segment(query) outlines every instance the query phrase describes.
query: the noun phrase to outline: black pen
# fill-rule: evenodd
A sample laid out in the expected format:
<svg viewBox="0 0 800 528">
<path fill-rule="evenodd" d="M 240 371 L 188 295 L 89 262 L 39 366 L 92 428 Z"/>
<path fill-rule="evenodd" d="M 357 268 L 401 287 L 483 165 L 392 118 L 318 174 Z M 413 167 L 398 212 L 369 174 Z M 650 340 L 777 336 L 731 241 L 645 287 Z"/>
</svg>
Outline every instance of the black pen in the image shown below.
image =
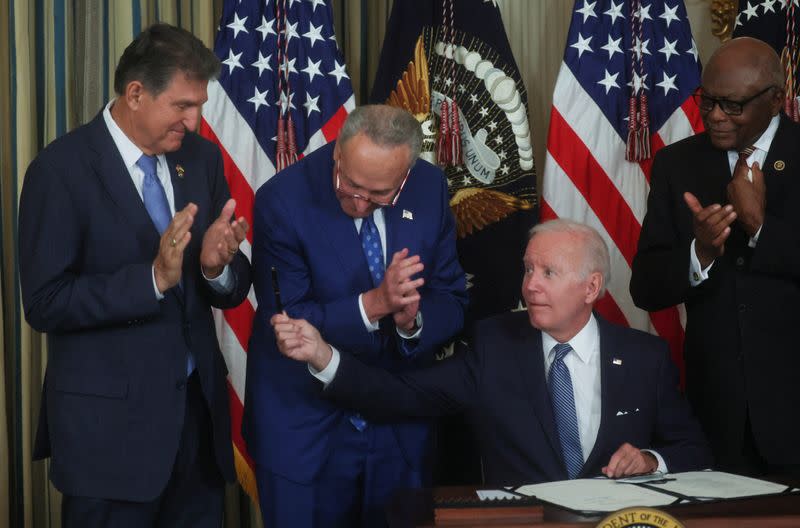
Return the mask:
<svg viewBox="0 0 800 528">
<path fill-rule="evenodd" d="M 283 307 L 281 299 L 278 278 L 278 274 L 275 266 L 271 266 L 271 271 L 272 289 L 273 287 L 275 305 L 276 313 L 280 313 L 283 312 Z"/>
</svg>

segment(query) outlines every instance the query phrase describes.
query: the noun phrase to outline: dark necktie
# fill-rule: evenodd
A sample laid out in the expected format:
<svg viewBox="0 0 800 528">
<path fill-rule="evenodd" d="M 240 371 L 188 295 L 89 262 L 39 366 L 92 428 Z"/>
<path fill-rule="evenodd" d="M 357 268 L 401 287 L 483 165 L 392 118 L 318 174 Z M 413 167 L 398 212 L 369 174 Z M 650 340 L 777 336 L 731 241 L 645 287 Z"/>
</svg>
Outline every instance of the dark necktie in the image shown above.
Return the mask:
<svg viewBox="0 0 800 528">
<path fill-rule="evenodd" d="M 548 374 L 548 386 L 550 391 L 551 401 L 561 448 L 569 479 L 575 479 L 583 466 L 583 456 L 578 427 L 573 389 L 570 373 L 563 359 L 573 349 L 569 344 L 559 344 L 554 346 L 555 357 Z"/>
<path fill-rule="evenodd" d="M 745 148 L 738 152 L 739 157 L 734 167 L 734 175 L 737 169 L 740 165 L 747 165 L 747 158 L 755 152 L 756 147 L 752 145 Z"/>
<path fill-rule="evenodd" d="M 156 157 L 143 154 L 136 163 L 143 172 L 144 177 L 142 189 L 142 196 L 143 202 L 159 234 L 163 234 L 170 222 L 172 217 L 166 195 L 163 187 L 157 176 L 157 171 L 156 167 L 157 161 Z"/>
</svg>

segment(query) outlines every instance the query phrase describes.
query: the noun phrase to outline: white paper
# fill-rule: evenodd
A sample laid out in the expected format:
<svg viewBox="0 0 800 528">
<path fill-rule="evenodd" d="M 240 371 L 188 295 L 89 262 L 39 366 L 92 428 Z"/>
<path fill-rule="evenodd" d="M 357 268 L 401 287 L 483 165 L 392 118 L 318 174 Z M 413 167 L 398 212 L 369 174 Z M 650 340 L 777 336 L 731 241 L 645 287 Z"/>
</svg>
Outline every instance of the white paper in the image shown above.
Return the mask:
<svg viewBox="0 0 800 528">
<path fill-rule="evenodd" d="M 476 492 L 481 501 L 490 500 L 516 500 L 521 498 L 520 496 L 501 490 L 493 489 L 495 490 L 476 490 Z"/>
<path fill-rule="evenodd" d="M 675 480 L 651 485 L 658 488 L 696 498 L 726 499 L 780 493 L 786 490 L 787 486 L 766 481 L 723 472 L 711 471 L 698 471 L 667 475 Z"/>
<path fill-rule="evenodd" d="M 650 507 L 664 506 L 676 501 L 675 497 L 635 485 L 619 483 L 611 479 L 577 479 L 571 480 L 522 486 L 515 490 L 519 493 L 529 496 L 534 496 L 541 500 L 569 509 L 579 511 L 610 512 L 629 507 L 639 506 Z"/>
</svg>

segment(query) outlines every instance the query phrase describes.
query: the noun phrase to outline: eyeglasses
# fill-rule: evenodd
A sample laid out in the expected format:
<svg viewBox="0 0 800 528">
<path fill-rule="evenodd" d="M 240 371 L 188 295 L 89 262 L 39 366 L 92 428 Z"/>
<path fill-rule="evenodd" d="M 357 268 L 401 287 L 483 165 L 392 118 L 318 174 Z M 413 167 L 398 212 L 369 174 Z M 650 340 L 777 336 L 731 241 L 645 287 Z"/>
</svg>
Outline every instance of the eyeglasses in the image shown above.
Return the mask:
<svg viewBox="0 0 800 528">
<path fill-rule="evenodd" d="M 410 167 L 408 170 L 403 180 L 391 200 L 387 201 L 374 199 L 368 196 L 356 193 L 343 189 L 341 184 L 339 160 L 337 160 L 336 171 L 336 192 L 345 196 L 355 199 L 363 200 L 373 204 L 379 207 L 390 207 L 396 204 L 410 174 Z"/>
<path fill-rule="evenodd" d="M 702 88 L 698 88 L 692 95 L 700 110 L 704 112 L 711 112 L 716 105 L 719 105 L 721 110 L 728 115 L 737 116 L 742 114 L 745 105 L 766 93 L 776 86 L 770 85 L 754 95 L 746 99 L 739 101 L 734 101 L 723 98 L 715 98 L 707 95 L 702 92 Z"/>
</svg>

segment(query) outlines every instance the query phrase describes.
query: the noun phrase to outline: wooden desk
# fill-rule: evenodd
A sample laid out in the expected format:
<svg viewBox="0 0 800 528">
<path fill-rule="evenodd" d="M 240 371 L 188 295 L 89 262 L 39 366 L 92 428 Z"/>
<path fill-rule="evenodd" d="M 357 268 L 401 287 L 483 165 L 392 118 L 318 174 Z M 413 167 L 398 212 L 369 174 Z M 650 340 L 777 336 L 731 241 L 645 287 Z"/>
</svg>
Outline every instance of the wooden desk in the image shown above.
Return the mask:
<svg viewBox="0 0 800 528">
<path fill-rule="evenodd" d="M 501 519 L 493 516 L 485 516 L 475 509 L 475 518 L 434 523 L 434 498 L 465 496 L 475 491 L 476 487 L 445 487 L 423 490 L 408 490 L 397 493 L 386 509 L 390 528 L 432 528 L 442 526 L 465 528 L 497 527 L 518 528 L 524 527 L 571 528 L 585 528 L 597 525 L 604 516 L 587 517 L 573 514 L 555 506 L 546 505 L 526 507 L 528 520 Z M 660 508 L 672 515 L 688 528 L 800 528 L 800 495 L 791 495 L 738 499 L 721 502 L 683 505 Z"/>
</svg>

